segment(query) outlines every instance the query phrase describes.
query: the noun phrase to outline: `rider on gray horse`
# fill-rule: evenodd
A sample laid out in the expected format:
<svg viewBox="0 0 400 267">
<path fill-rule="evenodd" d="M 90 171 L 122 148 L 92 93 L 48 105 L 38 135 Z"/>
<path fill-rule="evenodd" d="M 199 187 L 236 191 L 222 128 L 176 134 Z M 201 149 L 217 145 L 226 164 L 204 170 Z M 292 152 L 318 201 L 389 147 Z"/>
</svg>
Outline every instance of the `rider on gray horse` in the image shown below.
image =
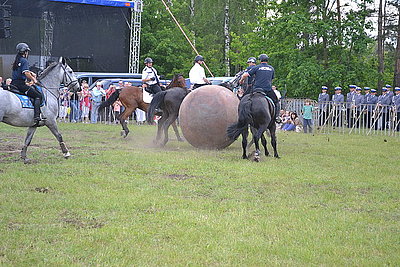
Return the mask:
<svg viewBox="0 0 400 267">
<path fill-rule="evenodd" d="M 33 85 L 37 83 L 36 74 L 29 70 L 29 64 L 27 59 L 30 50 L 29 46 L 25 43 L 20 43 L 16 46 L 17 54 L 15 60 L 12 67 L 12 80 L 11 84 L 18 88 L 19 92 L 29 97 L 34 99 L 33 103 L 34 107 L 34 120 L 37 125 L 40 121 L 40 105 L 42 101 L 42 95 L 40 91 Z M 26 81 L 27 79 L 31 81 L 32 84 L 27 84 Z"/>
</svg>

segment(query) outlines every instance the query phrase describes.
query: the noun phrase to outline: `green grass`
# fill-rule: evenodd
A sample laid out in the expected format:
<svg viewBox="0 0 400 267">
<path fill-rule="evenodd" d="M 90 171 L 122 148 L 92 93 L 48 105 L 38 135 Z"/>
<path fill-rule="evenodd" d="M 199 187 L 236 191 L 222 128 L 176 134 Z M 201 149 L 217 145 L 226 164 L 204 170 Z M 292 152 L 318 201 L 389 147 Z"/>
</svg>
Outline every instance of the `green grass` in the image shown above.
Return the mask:
<svg viewBox="0 0 400 267">
<path fill-rule="evenodd" d="M 69 124 L 61 124 L 60 127 L 72 155 L 70 159 L 64 160 L 54 137 L 44 128 L 37 131 L 28 153 L 33 163 L 25 166 L 18 158 L 26 129 L 15 128 L 2 124 L 0 128 L 0 264 L 5 266 L 58 265 L 144 266 L 219 265 L 249 266 L 274 265 L 400 265 L 400 204 L 399 138 L 377 136 L 341 135 L 307 135 L 295 133 L 278 133 L 280 160 L 264 156 L 259 164 L 241 159 L 241 145 L 239 141 L 222 151 L 197 150 L 188 144 L 171 140 L 164 149 L 154 147 L 151 142 L 156 130 L 154 126 L 131 126 L 131 135 L 124 140 L 119 136 L 120 126 Z"/>
</svg>

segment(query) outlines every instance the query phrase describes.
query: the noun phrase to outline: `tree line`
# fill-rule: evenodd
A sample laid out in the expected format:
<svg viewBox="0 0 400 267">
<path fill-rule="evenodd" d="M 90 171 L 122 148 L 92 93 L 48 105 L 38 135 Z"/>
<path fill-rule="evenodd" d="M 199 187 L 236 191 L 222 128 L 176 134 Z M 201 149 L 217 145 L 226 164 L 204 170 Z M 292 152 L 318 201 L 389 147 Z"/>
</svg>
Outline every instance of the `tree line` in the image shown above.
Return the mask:
<svg viewBox="0 0 400 267">
<path fill-rule="evenodd" d="M 379 89 L 386 84 L 400 87 L 400 4 L 398 0 L 379 0 L 376 6 L 373 0 L 310 0 L 251 0 L 243 1 L 221 0 L 166 0 L 168 6 L 198 50 L 205 57 L 207 65 L 215 76 L 231 76 L 246 67 L 247 57 L 267 53 L 276 72 L 274 83 L 291 97 L 316 97 L 323 84 L 331 88 L 341 85 L 345 90 L 350 83 Z M 143 59 L 148 56 L 152 57 L 160 73 L 170 77 L 177 72 L 187 76 L 192 65 L 195 54 L 166 10 L 161 0 L 156 1 L 145 1 L 142 17 L 141 46 L 141 54 Z"/>
</svg>

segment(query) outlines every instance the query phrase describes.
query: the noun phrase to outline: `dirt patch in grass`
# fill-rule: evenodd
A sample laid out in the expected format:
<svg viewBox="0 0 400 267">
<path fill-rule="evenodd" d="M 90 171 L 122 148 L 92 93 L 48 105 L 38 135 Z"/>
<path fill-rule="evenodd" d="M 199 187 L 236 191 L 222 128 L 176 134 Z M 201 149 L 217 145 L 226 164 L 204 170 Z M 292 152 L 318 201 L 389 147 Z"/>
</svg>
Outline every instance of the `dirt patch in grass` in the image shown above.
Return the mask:
<svg viewBox="0 0 400 267">
<path fill-rule="evenodd" d="M 91 229 L 102 228 L 105 224 L 105 222 L 101 221 L 98 219 L 94 217 L 83 217 L 71 212 L 65 211 L 64 212 L 60 214 L 60 221 L 66 225 L 72 226 L 77 229 Z"/>
<path fill-rule="evenodd" d="M 52 188 L 47 187 L 36 187 L 35 190 L 36 192 L 41 193 L 49 193 L 54 190 L 50 189 Z"/>
</svg>

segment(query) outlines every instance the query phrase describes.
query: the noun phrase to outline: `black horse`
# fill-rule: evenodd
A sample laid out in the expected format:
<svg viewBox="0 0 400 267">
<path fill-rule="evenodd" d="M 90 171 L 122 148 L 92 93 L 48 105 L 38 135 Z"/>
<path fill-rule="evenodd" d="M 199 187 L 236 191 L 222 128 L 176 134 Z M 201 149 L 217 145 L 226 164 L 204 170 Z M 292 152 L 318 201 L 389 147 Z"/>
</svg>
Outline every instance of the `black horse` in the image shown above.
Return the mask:
<svg viewBox="0 0 400 267">
<path fill-rule="evenodd" d="M 254 156 L 254 161 L 259 161 L 260 159 L 259 139 L 261 138 L 262 145 L 264 146 L 266 156 L 270 156 L 266 145 L 266 140 L 263 134 L 265 131 L 269 130 L 271 138 L 271 143 L 274 150 L 274 157 L 279 158 L 277 150 L 276 133 L 276 125 L 274 119 L 275 108 L 273 102 L 266 98 L 265 94 L 263 92 L 255 91 L 255 92 L 245 95 L 241 100 L 239 104 L 239 118 L 237 123 L 228 127 L 227 132 L 228 137 L 234 140 L 238 138 L 241 133 L 242 135 L 242 145 L 243 153 L 242 158 L 247 159 L 248 157 L 246 153 L 247 144 L 248 128 L 250 125 L 256 149 Z"/>
<path fill-rule="evenodd" d="M 164 140 L 159 144 L 164 147 L 168 140 L 168 132 L 169 126 L 175 122 L 179 114 L 180 106 L 183 100 L 189 92 L 186 87 L 184 78 L 182 74 L 178 74 L 174 76 L 173 81 L 164 91 L 156 93 L 153 98 L 147 111 L 147 120 L 149 124 L 153 123 L 153 119 L 157 109 L 161 109 L 162 111 L 161 117 L 158 121 L 158 128 L 155 143 L 159 143 L 161 136 L 162 132 L 164 132 Z M 178 141 L 184 141 L 179 135 L 178 131 L 174 126 L 174 130 L 177 137 Z"/>
</svg>

